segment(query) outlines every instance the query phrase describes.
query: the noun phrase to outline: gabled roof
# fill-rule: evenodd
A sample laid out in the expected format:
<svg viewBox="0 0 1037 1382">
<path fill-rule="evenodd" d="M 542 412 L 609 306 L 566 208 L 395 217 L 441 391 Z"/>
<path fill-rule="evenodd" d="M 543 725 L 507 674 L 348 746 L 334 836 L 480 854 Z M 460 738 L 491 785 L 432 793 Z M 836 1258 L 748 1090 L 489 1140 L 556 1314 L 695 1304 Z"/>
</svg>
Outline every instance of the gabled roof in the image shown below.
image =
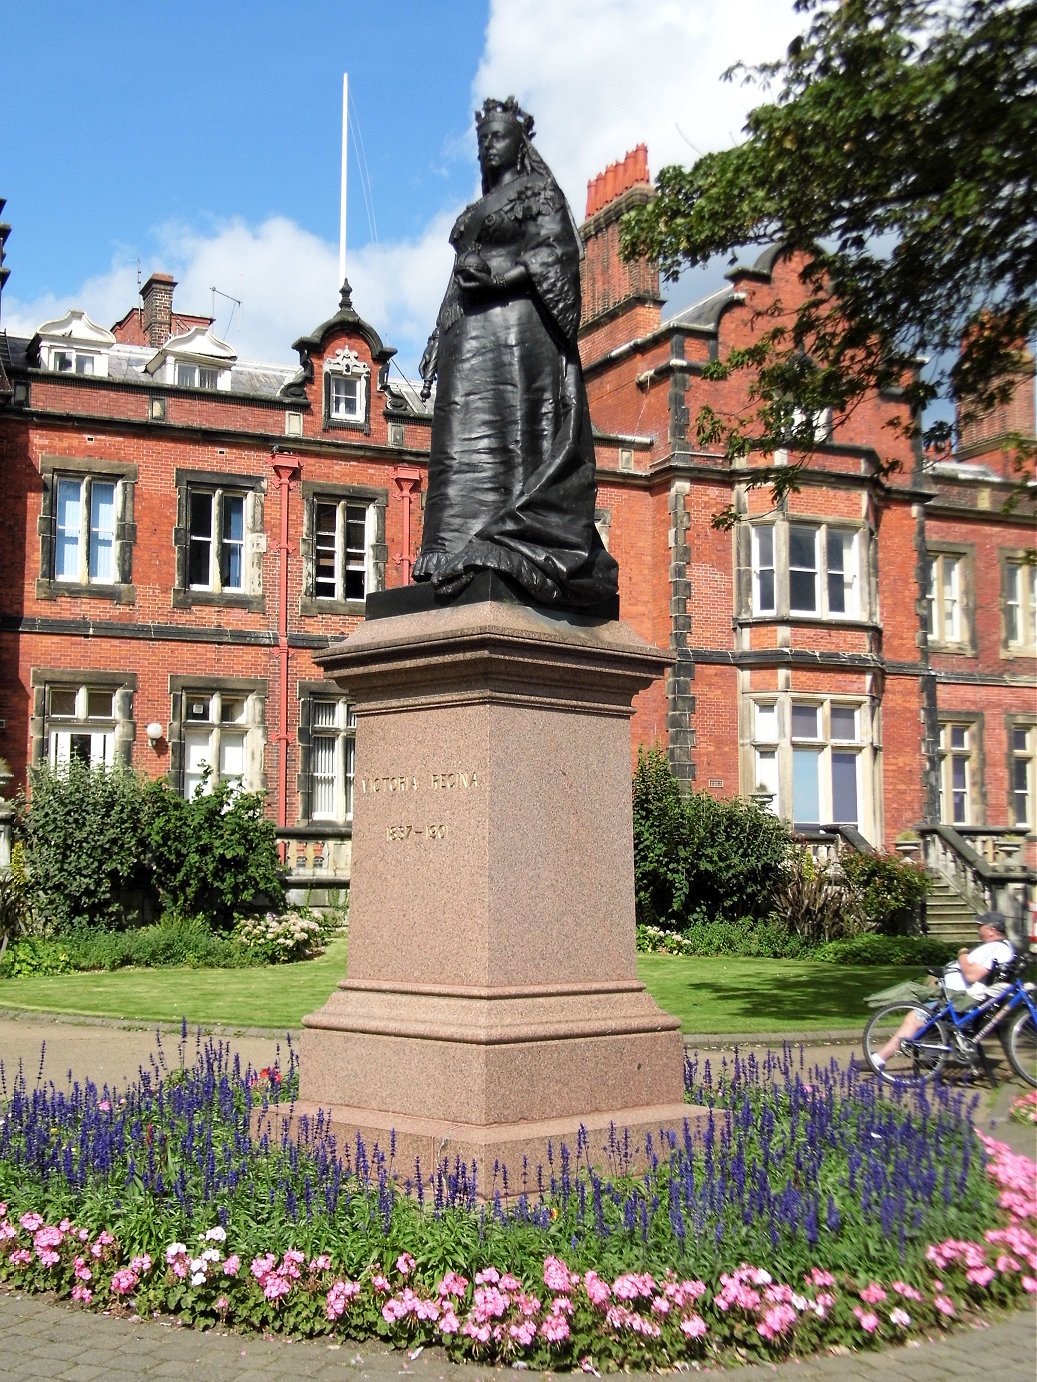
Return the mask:
<svg viewBox="0 0 1037 1382">
<path fill-rule="evenodd" d="M 373 327 L 361 318 L 353 308 L 350 283 L 346 280 L 342 284 L 339 311 L 320 325 L 311 333 L 296 340 L 292 345 L 304 363 L 308 357 L 322 349 L 326 339 L 334 333 L 360 335 L 368 345 L 373 359 L 380 363 L 387 361 L 397 352 L 394 347 L 384 345 L 380 337 Z"/>
<path fill-rule="evenodd" d="M 30 356 L 36 352 L 41 342 L 67 341 L 97 349 L 108 349 L 116 342 L 113 333 L 93 322 L 83 309 L 71 309 L 61 317 L 45 322 L 37 329 L 30 344 Z"/>
<path fill-rule="evenodd" d="M 227 368 L 237 361 L 237 355 L 230 346 L 216 338 L 209 327 L 196 326 L 183 334 L 169 338 L 147 362 L 144 368 L 147 373 L 154 374 L 169 357 L 197 362 L 210 362 Z"/>
</svg>

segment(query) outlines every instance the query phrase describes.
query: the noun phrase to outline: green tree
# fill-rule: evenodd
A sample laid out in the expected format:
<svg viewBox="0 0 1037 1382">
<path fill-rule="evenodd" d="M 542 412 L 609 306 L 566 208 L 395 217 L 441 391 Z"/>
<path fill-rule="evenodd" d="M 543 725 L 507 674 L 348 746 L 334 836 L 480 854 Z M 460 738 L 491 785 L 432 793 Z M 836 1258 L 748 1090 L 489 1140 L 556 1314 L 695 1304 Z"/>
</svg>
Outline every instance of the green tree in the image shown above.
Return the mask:
<svg viewBox="0 0 1037 1382">
<path fill-rule="evenodd" d="M 639 750 L 633 785 L 634 860 L 636 920 L 640 923 L 682 930 L 694 915 L 711 920 L 739 921 L 747 917 L 761 922 L 769 916 L 792 842 L 787 825 L 752 802 L 739 799 L 720 800 L 707 793 L 693 791 L 685 798 L 662 750 L 655 748 L 649 751 Z"/>
<path fill-rule="evenodd" d="M 45 934 L 59 934 L 80 923 L 117 929 L 147 918 L 154 905 L 143 806 L 145 787 L 140 777 L 129 768 L 93 767 L 75 758 L 59 770 L 45 764 L 30 770 L 31 798 L 19 802 L 19 829 L 22 842 L 27 901 L 38 928 Z"/>
<path fill-rule="evenodd" d="M 831 407 L 837 422 L 874 390 L 902 389 L 915 418 L 938 397 L 957 403 L 959 419 L 968 420 L 1007 398 L 1020 375 L 1034 368 L 1024 348 L 1037 329 L 1034 150 L 1037 146 L 1037 5 L 1030 0 L 797 0 L 811 23 L 780 60 L 752 69 L 737 66 L 726 73 L 775 91 L 773 100 L 751 111 L 741 145 L 659 173 L 657 198 L 623 218 L 623 252 L 658 257 L 666 276 L 742 247 L 778 243 L 805 253 L 802 302 L 779 304 L 758 322 L 756 340 L 710 367 L 718 378 L 740 369 L 750 372 L 749 407 L 735 417 L 702 410 L 697 423 L 702 444 L 722 445 L 731 459 L 784 446 L 808 457 L 814 445 L 813 415 Z M 795 470 L 753 472 L 781 494 L 796 485 Z M 1017 465 L 1024 473 L 1032 470 L 1033 448 L 1018 438 Z M 926 439 L 946 437 L 947 424 L 936 424 Z M 917 368 L 920 356 L 935 361 L 923 378 Z"/>
<path fill-rule="evenodd" d="M 190 801 L 184 799 L 163 781 L 154 781 L 148 786 L 146 811 L 149 852 L 156 885 L 167 910 L 180 919 L 202 918 L 215 930 L 229 930 L 237 919 L 261 905 L 278 910 L 285 901 L 274 824 L 263 816 L 263 793 L 242 792 L 229 782 L 211 782 L 208 773 Z"/>
</svg>

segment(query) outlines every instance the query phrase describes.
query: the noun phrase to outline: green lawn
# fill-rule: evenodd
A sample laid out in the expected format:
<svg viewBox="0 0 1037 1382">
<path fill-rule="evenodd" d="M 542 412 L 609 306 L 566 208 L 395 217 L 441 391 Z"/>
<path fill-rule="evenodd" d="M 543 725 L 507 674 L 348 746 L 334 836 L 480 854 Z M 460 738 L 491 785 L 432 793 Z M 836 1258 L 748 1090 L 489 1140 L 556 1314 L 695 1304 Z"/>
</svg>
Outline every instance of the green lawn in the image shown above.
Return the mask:
<svg viewBox="0 0 1037 1382">
<path fill-rule="evenodd" d="M 257 970 L 139 970 L 0 980 L 0 1009 L 53 1012 L 157 1022 L 186 1020 L 191 1024 L 296 1029 L 303 1015 L 320 1007 L 346 970 L 346 940 L 338 938 L 318 960 Z M 638 961 L 639 975 L 662 1007 L 680 1017 L 684 1032 L 707 1034 L 781 1034 L 815 1029 L 864 1026 L 864 995 L 915 974 L 916 970 L 890 967 L 837 966 L 811 962 L 642 955 Z"/>
</svg>

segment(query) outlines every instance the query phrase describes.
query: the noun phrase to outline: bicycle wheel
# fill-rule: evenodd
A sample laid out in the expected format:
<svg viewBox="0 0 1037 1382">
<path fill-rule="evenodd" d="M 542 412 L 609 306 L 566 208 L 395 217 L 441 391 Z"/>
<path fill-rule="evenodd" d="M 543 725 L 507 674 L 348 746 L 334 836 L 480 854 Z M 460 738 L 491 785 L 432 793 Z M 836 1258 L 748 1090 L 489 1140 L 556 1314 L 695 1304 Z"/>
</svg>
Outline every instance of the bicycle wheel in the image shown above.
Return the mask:
<svg viewBox="0 0 1037 1382">
<path fill-rule="evenodd" d="M 1037 1025 L 1028 1009 L 1024 1007 L 1011 1024 L 1007 1033 L 1006 1050 L 1010 1061 L 1017 1074 L 1030 1085 L 1037 1087 Z"/>
<path fill-rule="evenodd" d="M 930 1014 L 917 1003 L 897 1003 L 878 1010 L 867 1023 L 863 1038 L 864 1054 L 869 1066 L 879 1078 L 904 1086 L 919 1085 L 938 1074 L 950 1054 L 950 1035 L 944 1023 L 939 1021 L 928 1026 L 920 1037 L 905 1037 L 887 1057 L 883 1067 L 876 1066 L 875 1058 L 894 1036 L 908 1017 L 917 1014 L 924 1014 L 925 1020 L 930 1022 Z"/>
</svg>

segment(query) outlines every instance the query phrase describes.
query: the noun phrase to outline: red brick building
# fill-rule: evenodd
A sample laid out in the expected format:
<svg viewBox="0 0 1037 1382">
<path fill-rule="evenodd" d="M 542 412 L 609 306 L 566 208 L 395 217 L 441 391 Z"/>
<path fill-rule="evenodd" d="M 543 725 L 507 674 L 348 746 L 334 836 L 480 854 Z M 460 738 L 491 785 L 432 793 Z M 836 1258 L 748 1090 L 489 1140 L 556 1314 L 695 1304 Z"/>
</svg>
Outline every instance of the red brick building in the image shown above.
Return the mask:
<svg viewBox="0 0 1037 1382">
<path fill-rule="evenodd" d="M 154 273 L 135 308 L 108 330 L 75 310 L 22 341 L 0 332 L 0 459 L 10 506 L 0 564 L 0 749 L 18 782 L 31 762 L 80 757 L 132 764 L 191 792 L 206 766 L 264 790 L 295 867 L 340 874 L 347 866 L 353 765 L 349 698 L 323 679 L 313 655 L 357 626 L 368 592 L 406 584 L 419 542 L 430 416 L 412 388 L 389 380 L 391 350 L 353 308 L 347 284 L 335 314 L 294 343 L 298 366 L 245 362 L 213 335 L 211 319 L 178 312 L 171 278 Z M 754 310 L 800 291 L 794 265 L 776 250 L 729 274 L 729 287 L 666 319 L 654 265 L 619 261 L 618 216 L 651 193 L 643 146 L 589 186 L 581 344 L 598 447 L 600 531 L 620 564 L 621 617 L 676 658 L 673 674 L 638 700 L 635 741 L 665 744 L 680 776 L 722 796 L 767 791 L 778 812 L 804 829 L 837 822 L 887 845 L 922 821 L 1027 833 L 1033 850 L 1037 724 L 1032 523 L 1003 505 L 1010 487 L 1002 451 L 1008 418 L 987 418 L 956 458 L 928 459 L 886 430 L 900 402 L 874 397 L 837 430 L 818 419 L 819 448 L 797 493 L 775 511 L 766 488 L 748 488 L 753 461 L 741 470 L 697 443 L 693 418 L 702 404 L 737 406 L 744 381 L 708 382 L 702 366 L 749 333 Z M 1019 387 L 1013 429 L 1033 432 L 1033 385 Z M 878 442 L 900 447 L 900 472 L 879 476 Z M 739 518 L 730 532 L 711 527 L 711 515 L 732 505 Z"/>
</svg>

